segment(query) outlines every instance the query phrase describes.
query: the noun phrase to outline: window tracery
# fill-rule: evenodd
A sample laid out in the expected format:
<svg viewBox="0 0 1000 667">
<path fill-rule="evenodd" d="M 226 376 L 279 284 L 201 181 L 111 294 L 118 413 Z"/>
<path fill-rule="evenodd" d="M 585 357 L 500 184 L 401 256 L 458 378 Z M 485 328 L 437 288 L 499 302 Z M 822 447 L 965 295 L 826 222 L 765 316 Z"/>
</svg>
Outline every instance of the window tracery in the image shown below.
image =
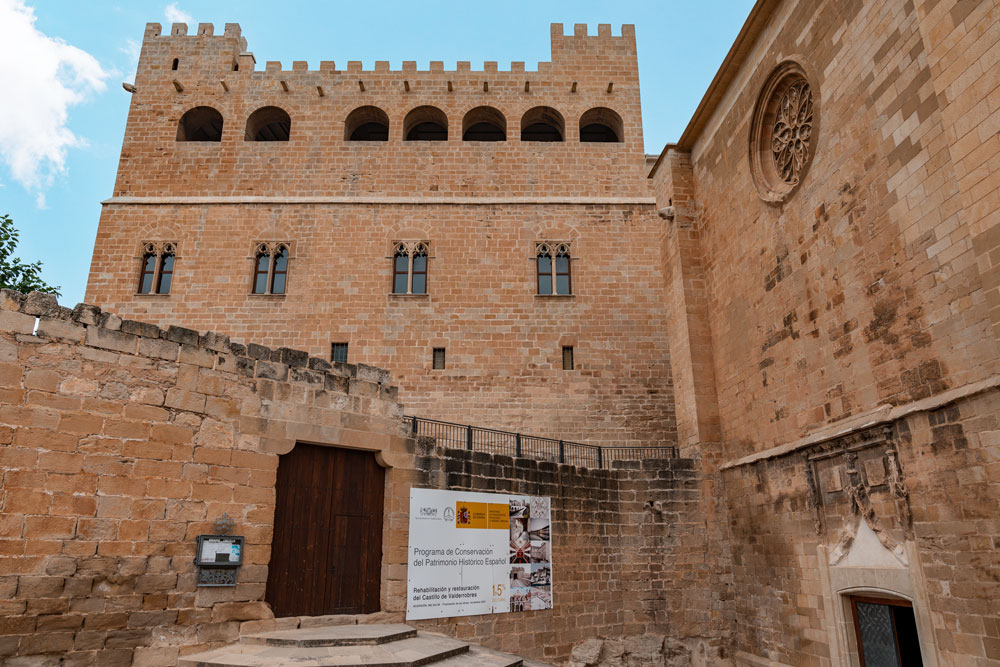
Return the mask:
<svg viewBox="0 0 1000 667">
<path fill-rule="evenodd" d="M 251 293 L 259 295 L 285 295 L 287 284 L 288 263 L 290 255 L 289 244 L 285 243 L 273 243 L 264 242 L 256 244 L 253 261 L 253 272 L 251 286 Z"/>
<path fill-rule="evenodd" d="M 811 133 L 813 117 L 812 94 L 807 80 L 801 79 L 791 85 L 784 91 L 778 104 L 777 115 L 772 131 L 772 152 L 781 180 L 792 185 L 798 183 L 801 172 L 809 156 L 809 140 Z"/>
<path fill-rule="evenodd" d="M 568 295 L 572 293 L 571 272 L 571 252 L 570 243 L 566 242 L 540 241 L 535 244 L 536 252 L 535 252 L 537 272 L 537 294 L 542 295 Z"/>
<path fill-rule="evenodd" d="M 172 242 L 147 242 L 143 244 L 138 287 L 138 294 L 154 294 L 167 295 L 170 291 L 176 256 L 176 244 Z"/>
<path fill-rule="evenodd" d="M 392 294 L 405 294 L 422 295 L 427 293 L 427 280 L 429 251 L 427 241 L 395 241 L 393 245 L 392 261 L 393 265 L 393 279 Z"/>
<path fill-rule="evenodd" d="M 819 101 L 817 92 L 801 66 L 794 61 L 786 61 L 777 67 L 763 86 L 753 113 L 750 132 L 750 156 L 751 176 L 761 198 L 770 203 L 782 203 L 801 184 L 809 167 L 815 150 L 819 117 Z"/>
</svg>

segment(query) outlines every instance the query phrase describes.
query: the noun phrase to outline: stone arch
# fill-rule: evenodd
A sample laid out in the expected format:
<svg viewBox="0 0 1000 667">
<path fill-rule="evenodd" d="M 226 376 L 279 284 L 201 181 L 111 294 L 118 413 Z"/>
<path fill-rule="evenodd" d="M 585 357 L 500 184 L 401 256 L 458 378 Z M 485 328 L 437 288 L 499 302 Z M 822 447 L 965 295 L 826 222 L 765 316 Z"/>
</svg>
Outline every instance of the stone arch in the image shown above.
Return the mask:
<svg viewBox="0 0 1000 667">
<path fill-rule="evenodd" d="M 344 137 L 345 141 L 388 141 L 390 123 L 388 115 L 378 107 L 369 105 L 359 107 L 350 112 L 345 120 L 345 132 Z"/>
<path fill-rule="evenodd" d="M 522 116 L 520 126 L 520 141 L 557 142 L 565 141 L 565 122 L 562 114 L 553 108 L 545 106 L 538 106 L 530 109 Z"/>
<path fill-rule="evenodd" d="M 224 121 L 221 113 L 213 107 L 207 106 L 198 106 L 190 109 L 183 114 L 178 123 L 176 138 L 177 142 L 221 142 Z"/>
<path fill-rule="evenodd" d="M 265 106 L 256 110 L 248 117 L 245 132 L 245 141 L 288 141 L 290 136 L 291 123 L 289 115 L 284 109 L 274 106 Z"/>
<path fill-rule="evenodd" d="M 405 141 L 446 141 L 448 137 L 448 119 L 445 113 L 438 108 L 430 105 L 415 107 L 407 114 L 404 120 L 403 135 Z"/>
<path fill-rule="evenodd" d="M 500 110 L 490 106 L 479 106 L 468 111 L 463 118 L 462 141 L 507 141 L 507 125 L 506 118 Z"/>
<path fill-rule="evenodd" d="M 604 107 L 595 107 L 586 111 L 581 115 L 579 123 L 580 142 L 596 142 L 619 143 L 624 141 L 624 128 L 621 116 L 612 109 Z"/>
</svg>

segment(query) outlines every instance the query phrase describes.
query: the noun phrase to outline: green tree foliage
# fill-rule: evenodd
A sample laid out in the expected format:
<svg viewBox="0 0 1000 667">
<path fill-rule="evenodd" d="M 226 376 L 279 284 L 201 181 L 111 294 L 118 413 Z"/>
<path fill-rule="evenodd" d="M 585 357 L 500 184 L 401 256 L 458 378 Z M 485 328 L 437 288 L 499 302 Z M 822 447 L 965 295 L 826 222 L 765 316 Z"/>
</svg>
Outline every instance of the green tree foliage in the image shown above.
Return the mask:
<svg viewBox="0 0 1000 667">
<path fill-rule="evenodd" d="M 7 214 L 1 214 L 0 219 L 0 288 L 5 288 L 27 293 L 35 291 L 59 295 L 60 286 L 50 286 L 41 279 L 41 262 L 25 263 L 19 258 L 13 255 L 19 240 L 19 234 L 13 223 L 13 219 Z"/>
</svg>

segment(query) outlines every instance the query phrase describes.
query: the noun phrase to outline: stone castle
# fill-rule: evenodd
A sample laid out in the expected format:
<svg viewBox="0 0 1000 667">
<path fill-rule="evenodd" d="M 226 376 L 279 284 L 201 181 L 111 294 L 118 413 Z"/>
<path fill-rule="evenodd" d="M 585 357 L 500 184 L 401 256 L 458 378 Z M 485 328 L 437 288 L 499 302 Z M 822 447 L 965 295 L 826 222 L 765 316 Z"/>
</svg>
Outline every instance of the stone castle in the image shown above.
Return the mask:
<svg viewBox="0 0 1000 667">
<path fill-rule="evenodd" d="M 262 631 L 402 620 L 406 598 L 409 491 L 413 487 L 520 493 L 552 497 L 553 609 L 422 621 L 417 627 L 555 664 L 793 666 L 1000 665 L 1000 40 L 1000 4 L 991 0 L 758 0 L 681 138 L 657 156 L 644 155 L 634 29 L 552 26 L 552 62 L 456 68 L 322 63 L 257 66 L 236 24 L 146 29 L 114 193 L 102 212 L 85 303 L 71 310 L 42 295 L 0 294 L 0 462 L 3 468 L 0 571 L 0 656 L 13 665 L 221 665 L 233 644 Z M 324 575 L 287 567 L 288 545 L 313 543 L 289 500 L 288 467 L 327 457 L 357 474 L 346 497 L 366 522 L 353 579 L 366 582 L 355 603 L 327 604 L 307 589 Z M 246 542 L 236 586 L 200 587 L 194 545 L 225 514 Z M 494 441 L 425 438 L 407 416 L 550 437 L 559 449 L 502 449 Z M 563 441 L 592 444 L 599 459 L 568 459 Z"/>
</svg>

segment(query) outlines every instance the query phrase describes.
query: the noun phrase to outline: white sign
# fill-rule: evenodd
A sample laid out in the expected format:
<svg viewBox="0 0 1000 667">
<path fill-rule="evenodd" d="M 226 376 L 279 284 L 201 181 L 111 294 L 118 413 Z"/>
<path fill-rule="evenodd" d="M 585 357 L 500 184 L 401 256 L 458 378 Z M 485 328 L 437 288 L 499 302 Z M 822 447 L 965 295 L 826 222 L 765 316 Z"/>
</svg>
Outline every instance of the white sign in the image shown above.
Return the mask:
<svg viewBox="0 0 1000 667">
<path fill-rule="evenodd" d="M 406 620 L 550 609 L 553 605 L 552 583 L 550 498 L 541 497 L 414 488 L 410 491 L 409 553 Z"/>
</svg>

